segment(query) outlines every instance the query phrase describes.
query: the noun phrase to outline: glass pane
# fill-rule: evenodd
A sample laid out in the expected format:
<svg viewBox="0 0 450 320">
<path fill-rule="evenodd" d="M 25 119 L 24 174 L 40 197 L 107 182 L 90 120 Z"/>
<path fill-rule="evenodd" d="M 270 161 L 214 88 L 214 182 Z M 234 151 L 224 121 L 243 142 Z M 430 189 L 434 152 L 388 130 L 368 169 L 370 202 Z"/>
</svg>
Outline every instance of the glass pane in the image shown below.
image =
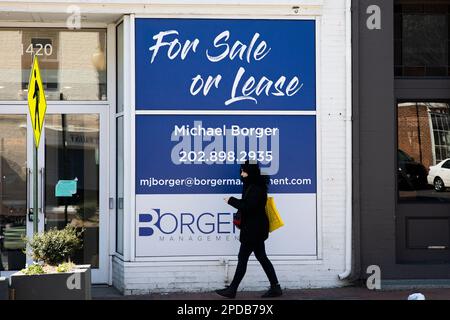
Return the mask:
<svg viewBox="0 0 450 320">
<path fill-rule="evenodd" d="M 123 22 L 117 28 L 117 53 L 116 51 L 117 59 L 117 113 L 123 112 L 124 102 L 124 97 L 123 93 L 124 88 L 123 81 L 123 71 L 124 65 L 123 61 L 124 51 L 123 40 L 124 42 L 123 35 Z"/>
<path fill-rule="evenodd" d="M 124 188 L 124 146 L 123 141 L 124 137 L 123 122 L 123 117 L 119 117 L 116 121 L 117 129 L 117 144 L 116 148 L 117 152 L 117 170 L 116 174 L 117 180 L 117 184 L 116 188 L 117 192 L 116 199 L 117 199 L 116 208 L 116 251 L 121 254 L 123 254 L 123 234 L 124 228 L 123 223 L 124 219 L 123 210 Z"/>
<path fill-rule="evenodd" d="M 84 29 L 77 31 L 71 31 L 66 29 L 44 28 L 18 28 L 12 29 L 0 28 L 0 62 L 0 100 L 26 100 L 28 83 L 33 54 L 38 55 L 42 78 L 48 100 L 106 100 L 106 30 Z"/>
<path fill-rule="evenodd" d="M 399 195 L 400 200 L 429 201 L 445 202 L 450 201 L 450 170 L 442 166 L 450 156 L 449 126 L 450 122 L 450 103 L 425 103 L 409 102 L 398 104 L 398 150 L 397 154 L 398 168 L 397 176 Z"/>
<path fill-rule="evenodd" d="M 403 15 L 403 64 L 407 66 L 448 66 L 447 43 L 448 39 L 447 30 L 447 24 L 448 20 L 446 15 Z"/>
<path fill-rule="evenodd" d="M 26 235 L 27 193 L 26 139 L 26 115 L 0 115 L 0 270 L 20 270 L 25 266 L 26 258 L 23 252 L 25 245 L 22 237 Z"/>
<path fill-rule="evenodd" d="M 395 25 L 394 29 L 395 53 L 395 75 L 409 77 L 448 77 L 450 68 L 449 58 L 450 52 L 448 44 L 450 40 L 450 0 L 443 0 L 438 3 L 434 3 L 431 1 L 417 1 L 413 5 L 407 0 L 395 0 Z"/>
<path fill-rule="evenodd" d="M 97 114 L 51 114 L 46 116 L 45 131 L 45 208 L 46 221 L 45 229 L 55 228 L 62 229 L 68 224 L 85 229 L 83 236 L 83 248 L 76 255 L 74 263 L 85 264 L 91 264 L 93 268 L 98 268 L 99 256 L 99 118 Z M 75 193 L 65 191 L 61 187 L 65 183 L 76 183 Z"/>
</svg>

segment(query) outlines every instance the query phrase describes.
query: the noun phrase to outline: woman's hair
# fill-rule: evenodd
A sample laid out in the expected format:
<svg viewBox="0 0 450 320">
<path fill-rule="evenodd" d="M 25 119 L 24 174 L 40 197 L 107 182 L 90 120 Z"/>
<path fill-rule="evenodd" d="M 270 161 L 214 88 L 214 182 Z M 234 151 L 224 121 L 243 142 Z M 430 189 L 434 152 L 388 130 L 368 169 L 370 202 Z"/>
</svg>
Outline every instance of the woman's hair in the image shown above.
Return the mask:
<svg viewBox="0 0 450 320">
<path fill-rule="evenodd" d="M 257 184 L 263 186 L 266 190 L 268 187 L 268 183 L 269 181 L 267 176 L 265 175 L 261 175 L 261 171 L 258 162 L 250 162 L 248 159 L 245 163 L 241 164 L 240 169 L 248 174 L 248 177 L 243 179 L 244 183 Z"/>
</svg>

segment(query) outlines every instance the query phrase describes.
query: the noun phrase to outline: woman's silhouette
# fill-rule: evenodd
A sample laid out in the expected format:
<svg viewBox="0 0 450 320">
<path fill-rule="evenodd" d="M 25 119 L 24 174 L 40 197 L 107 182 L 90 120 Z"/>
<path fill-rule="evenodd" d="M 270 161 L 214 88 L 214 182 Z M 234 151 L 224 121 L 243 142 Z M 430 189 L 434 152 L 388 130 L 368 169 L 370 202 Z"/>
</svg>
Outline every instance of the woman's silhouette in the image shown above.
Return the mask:
<svg viewBox="0 0 450 320">
<path fill-rule="evenodd" d="M 267 200 L 268 180 L 266 176 L 262 176 L 258 163 L 251 164 L 248 160 L 245 164 L 241 165 L 241 176 L 244 184 L 242 194 L 242 199 L 237 199 L 233 197 L 225 199 L 227 203 L 240 211 L 241 218 L 240 229 L 240 240 L 241 244 L 238 256 L 238 263 L 233 280 L 230 285 L 224 289 L 216 290 L 216 293 L 222 296 L 230 298 L 234 298 L 236 294 L 238 287 L 246 272 L 248 260 L 252 252 L 253 252 L 263 268 L 270 282 L 270 289 L 261 297 L 276 297 L 282 295 L 282 291 L 277 278 L 274 268 L 265 251 L 265 241 L 268 237 L 269 229 L 269 222 L 265 210 Z"/>
</svg>

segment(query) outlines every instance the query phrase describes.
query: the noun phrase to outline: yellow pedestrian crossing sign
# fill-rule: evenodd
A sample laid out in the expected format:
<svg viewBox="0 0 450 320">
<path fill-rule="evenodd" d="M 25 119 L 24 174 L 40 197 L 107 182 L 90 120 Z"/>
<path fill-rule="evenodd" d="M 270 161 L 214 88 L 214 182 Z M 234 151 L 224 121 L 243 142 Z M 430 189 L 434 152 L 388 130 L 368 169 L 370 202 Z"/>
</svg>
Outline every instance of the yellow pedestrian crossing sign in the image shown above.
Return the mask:
<svg viewBox="0 0 450 320">
<path fill-rule="evenodd" d="M 33 127 L 36 148 L 38 148 L 41 134 L 43 127 L 44 119 L 47 105 L 39 67 L 38 62 L 37 56 L 34 56 L 28 87 L 28 103 L 32 127 Z"/>
</svg>

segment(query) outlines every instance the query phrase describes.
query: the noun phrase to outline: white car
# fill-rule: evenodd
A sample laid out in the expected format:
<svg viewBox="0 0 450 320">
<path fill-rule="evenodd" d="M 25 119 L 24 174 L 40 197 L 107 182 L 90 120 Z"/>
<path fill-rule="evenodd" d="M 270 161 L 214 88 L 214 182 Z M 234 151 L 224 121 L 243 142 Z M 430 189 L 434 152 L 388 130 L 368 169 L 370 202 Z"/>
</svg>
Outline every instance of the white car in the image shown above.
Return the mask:
<svg viewBox="0 0 450 320">
<path fill-rule="evenodd" d="M 434 166 L 430 166 L 429 173 L 427 177 L 428 184 L 433 185 L 436 191 L 441 192 L 446 190 L 446 188 L 450 187 L 450 158 L 445 160 Z"/>
</svg>

